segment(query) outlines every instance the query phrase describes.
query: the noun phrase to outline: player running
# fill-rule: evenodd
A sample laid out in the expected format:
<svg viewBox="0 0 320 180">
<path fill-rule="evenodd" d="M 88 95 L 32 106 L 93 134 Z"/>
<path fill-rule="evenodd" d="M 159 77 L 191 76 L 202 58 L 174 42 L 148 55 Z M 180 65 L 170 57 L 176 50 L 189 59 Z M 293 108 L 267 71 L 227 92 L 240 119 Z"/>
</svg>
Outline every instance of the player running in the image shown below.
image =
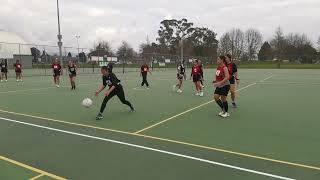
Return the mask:
<svg viewBox="0 0 320 180">
<path fill-rule="evenodd" d="M 228 69 L 226 65 L 227 64 L 225 56 L 220 56 L 217 60 L 217 64 L 218 66 L 216 72 L 216 79 L 213 83 L 216 88 L 214 95 L 214 99 L 219 106 L 222 110 L 219 114 L 219 116 L 226 118 L 230 116 L 230 115 L 228 112 L 228 106 L 227 97 L 230 89 L 230 85 L 229 78 L 230 77 Z"/>
<path fill-rule="evenodd" d="M 143 87 L 146 83 L 147 90 L 149 88 L 149 84 L 147 80 L 147 76 L 148 72 L 151 74 L 152 74 L 149 68 L 149 67 L 145 61 L 144 64 L 141 66 L 140 77 L 141 75 L 143 79 L 142 80 L 141 86 Z"/>
<path fill-rule="evenodd" d="M 110 70 L 107 66 L 103 66 L 101 69 L 103 83 L 99 89 L 95 92 L 95 96 L 98 96 L 106 87 L 107 86 L 110 88 L 106 91 L 104 100 L 103 101 L 101 106 L 100 111 L 96 117 L 96 120 L 100 120 L 103 119 L 103 113 L 106 107 L 107 102 L 114 96 L 117 95 L 121 102 L 129 106 L 132 113 L 135 110 L 131 103 L 130 102 L 126 100 L 123 88 L 119 80 L 114 73 L 110 72 Z"/>
<path fill-rule="evenodd" d="M 201 72 L 198 62 L 198 60 L 195 60 L 193 63 L 191 75 L 192 78 L 196 88 L 196 94 L 194 95 L 199 96 L 201 97 L 205 95 L 204 94 L 202 90 L 201 79 L 202 79 L 201 76 Z"/>
<path fill-rule="evenodd" d="M 68 67 L 69 73 L 70 82 L 71 86 L 71 90 L 75 90 L 76 88 L 76 86 L 75 81 L 77 73 L 77 67 L 74 62 L 75 61 L 69 61 Z"/>
<path fill-rule="evenodd" d="M 237 105 L 235 101 L 236 93 L 236 85 L 240 83 L 240 81 L 238 77 L 238 73 L 237 66 L 232 60 L 232 56 L 230 54 L 226 54 L 226 60 L 229 72 L 230 78 L 230 90 L 232 103 L 232 107 L 235 108 L 237 107 Z"/>
<path fill-rule="evenodd" d="M 177 87 L 178 87 L 178 88 L 177 92 L 180 93 L 182 93 L 182 88 L 183 80 L 185 76 L 185 68 L 182 62 L 178 67 L 177 70 L 177 75 L 178 83 L 179 84 L 173 85 L 173 91 L 175 91 Z"/>
<path fill-rule="evenodd" d="M 0 64 L 1 70 L 1 76 L 0 77 L 2 83 L 4 81 L 7 82 L 7 77 L 8 71 L 7 60 L 5 59 L 6 60 L 2 60 Z"/>
<path fill-rule="evenodd" d="M 62 68 L 57 58 L 56 58 L 53 63 L 51 67 L 53 70 L 54 83 L 57 88 L 60 88 L 60 77 Z"/>
<path fill-rule="evenodd" d="M 15 69 L 16 77 L 16 81 L 19 82 L 19 81 L 22 82 L 22 65 L 19 60 L 16 60 L 16 64 L 15 62 L 14 65 L 13 65 Z"/>
</svg>

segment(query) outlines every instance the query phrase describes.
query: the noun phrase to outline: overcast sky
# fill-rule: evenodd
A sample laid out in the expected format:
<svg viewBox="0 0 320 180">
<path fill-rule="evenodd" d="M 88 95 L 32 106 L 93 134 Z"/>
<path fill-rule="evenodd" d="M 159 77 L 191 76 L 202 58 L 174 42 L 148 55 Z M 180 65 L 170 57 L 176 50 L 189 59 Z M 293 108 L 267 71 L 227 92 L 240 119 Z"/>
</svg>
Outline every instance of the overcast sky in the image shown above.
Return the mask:
<svg viewBox="0 0 320 180">
<path fill-rule="evenodd" d="M 280 25 L 286 33 L 292 32 L 305 33 L 315 42 L 320 35 L 320 0 L 211 0 L 113 0 L 60 0 L 61 12 L 61 27 L 64 44 L 68 46 L 76 46 L 76 34 L 80 34 L 80 47 L 93 47 L 93 43 L 101 39 L 109 41 L 115 49 L 123 39 L 128 42 L 137 50 L 140 43 L 145 42 L 148 34 L 150 41 L 155 40 L 160 22 L 166 18 L 186 18 L 197 26 L 209 27 L 218 33 L 218 37 L 227 30 L 234 27 L 240 28 L 244 30 L 251 27 L 255 28 L 261 31 L 266 41 L 271 38 L 276 27 Z M 56 45 L 57 26 L 56 7 L 56 0 L 0 0 L 0 29 L 15 32 L 19 34 L 29 43 L 38 43 L 43 44 Z"/>
</svg>

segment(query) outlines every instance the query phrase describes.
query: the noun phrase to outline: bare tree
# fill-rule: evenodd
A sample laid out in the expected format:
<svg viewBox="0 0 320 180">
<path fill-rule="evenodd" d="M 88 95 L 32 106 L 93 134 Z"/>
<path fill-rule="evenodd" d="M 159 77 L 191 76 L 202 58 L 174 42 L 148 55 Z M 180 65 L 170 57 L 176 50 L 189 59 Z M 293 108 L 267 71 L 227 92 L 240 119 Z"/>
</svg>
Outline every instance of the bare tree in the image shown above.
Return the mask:
<svg viewBox="0 0 320 180">
<path fill-rule="evenodd" d="M 123 41 L 121 45 L 119 46 L 117 51 L 116 54 L 121 61 L 125 61 L 129 59 L 132 59 L 135 53 L 133 49 L 127 42 Z"/>
<path fill-rule="evenodd" d="M 220 53 L 218 54 L 224 54 L 231 53 L 231 41 L 229 33 L 228 32 L 224 34 L 223 35 L 220 39 L 218 52 Z"/>
<path fill-rule="evenodd" d="M 243 55 L 244 55 L 245 43 L 245 36 L 243 32 L 239 29 L 235 29 L 235 28 L 227 32 L 220 38 L 219 49 L 219 53 L 222 54 L 230 53 L 234 58 L 236 60 L 240 60 Z"/>
<path fill-rule="evenodd" d="M 252 60 L 254 56 L 258 53 L 258 51 L 262 44 L 262 35 L 259 30 L 254 29 L 250 28 L 252 29 L 248 29 L 245 34 L 246 48 L 248 54 L 249 60 Z"/>
<path fill-rule="evenodd" d="M 244 54 L 245 40 L 245 36 L 243 32 L 239 29 L 235 29 L 234 27 L 229 33 L 230 38 L 231 42 L 231 53 L 235 60 L 240 60 L 241 58 Z"/>
<path fill-rule="evenodd" d="M 305 45 L 312 45 L 312 44 L 311 40 L 306 36 L 308 35 L 295 33 L 291 33 L 287 35 L 285 39 L 286 39 L 286 41 L 287 45 L 291 45 L 297 48 L 302 46 Z"/>
<path fill-rule="evenodd" d="M 271 45 L 274 50 L 275 57 L 278 59 L 282 59 L 282 57 L 284 53 L 286 45 L 286 41 L 284 36 L 283 33 L 283 32 L 280 26 L 276 29 L 274 37 L 271 41 Z"/>
</svg>

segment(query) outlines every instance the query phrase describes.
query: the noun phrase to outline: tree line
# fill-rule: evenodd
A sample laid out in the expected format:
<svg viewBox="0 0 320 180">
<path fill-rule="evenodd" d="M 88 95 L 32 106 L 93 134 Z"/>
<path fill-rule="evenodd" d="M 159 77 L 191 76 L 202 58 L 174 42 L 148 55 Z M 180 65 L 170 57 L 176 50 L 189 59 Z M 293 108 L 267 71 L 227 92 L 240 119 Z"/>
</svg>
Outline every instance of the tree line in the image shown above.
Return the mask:
<svg viewBox="0 0 320 180">
<path fill-rule="evenodd" d="M 81 59 L 86 60 L 86 56 L 117 56 L 120 61 L 130 60 L 136 57 L 151 61 L 156 55 L 165 55 L 177 58 L 180 62 L 180 56 L 182 52 L 186 60 L 191 57 L 207 58 L 206 60 L 210 62 L 219 55 L 227 54 L 231 54 L 236 61 L 248 61 L 257 60 L 261 61 L 282 60 L 287 60 L 292 62 L 313 63 L 318 60 L 320 55 L 316 48 L 308 36 L 304 34 L 294 33 L 284 34 L 283 30 L 279 26 L 275 31 L 273 36 L 270 40 L 264 41 L 262 34 L 258 29 L 250 28 L 244 31 L 240 29 L 236 28 L 231 29 L 222 34 L 219 40 L 217 40 L 217 33 L 212 29 L 205 27 L 197 27 L 191 22 L 184 18 L 179 20 L 174 19 L 161 21 L 157 34 L 156 42 L 149 42 L 149 40 L 139 46 L 139 52 L 135 51 L 130 44 L 125 41 L 114 51 L 108 42 L 100 40 L 91 50 L 89 54 L 80 53 L 77 57 L 82 57 Z M 36 57 L 43 57 L 47 55 L 45 51 L 41 54 L 39 50 L 32 48 L 32 54 Z M 317 42 L 320 52 L 320 36 Z"/>
</svg>

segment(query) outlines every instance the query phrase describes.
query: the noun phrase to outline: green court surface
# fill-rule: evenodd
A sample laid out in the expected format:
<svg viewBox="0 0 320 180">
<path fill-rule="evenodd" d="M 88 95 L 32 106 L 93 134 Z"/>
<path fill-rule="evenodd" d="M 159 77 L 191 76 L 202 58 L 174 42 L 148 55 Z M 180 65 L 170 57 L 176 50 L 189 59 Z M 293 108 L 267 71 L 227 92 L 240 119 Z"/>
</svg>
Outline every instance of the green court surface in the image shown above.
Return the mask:
<svg viewBox="0 0 320 180">
<path fill-rule="evenodd" d="M 62 77 L 62 87 L 58 89 L 52 85 L 52 78 L 48 76 L 36 76 L 26 77 L 23 82 L 15 82 L 13 78 L 0 84 L 0 155 L 41 170 L 41 172 L 28 169 L 7 161 L 0 161 L 0 179 L 85 179 L 103 180 L 107 179 L 156 180 L 192 180 L 196 179 L 207 180 L 217 179 L 222 180 L 250 180 L 279 179 L 320 180 L 320 137 L 319 133 L 320 123 L 318 114 L 320 97 L 318 93 L 320 88 L 320 70 L 258 70 L 240 69 L 241 83 L 238 88 L 238 109 L 230 109 L 231 117 L 227 119 L 218 118 L 219 109 L 212 99 L 214 89 L 211 84 L 214 74 L 214 69 L 206 69 L 205 74 L 205 97 L 194 96 L 194 87 L 189 79 L 185 82 L 182 94 L 172 92 L 172 85 L 176 83 L 176 72 L 172 69 L 153 72 L 149 79 L 152 88 L 148 89 L 138 87 L 141 81 L 138 73 L 133 71 L 125 74 L 117 73 L 125 89 L 127 98 L 136 107 L 136 112 L 130 113 L 128 108 L 120 103 L 116 96 L 108 103 L 104 120 L 97 122 L 95 118 L 103 98 L 103 93 L 98 98 L 92 97 L 101 82 L 101 76 L 97 74 L 82 74 L 77 77 L 78 88 L 75 92 L 70 92 L 67 75 Z M 81 101 L 86 97 L 93 98 L 94 105 L 88 109 L 81 107 Z"/>
</svg>

